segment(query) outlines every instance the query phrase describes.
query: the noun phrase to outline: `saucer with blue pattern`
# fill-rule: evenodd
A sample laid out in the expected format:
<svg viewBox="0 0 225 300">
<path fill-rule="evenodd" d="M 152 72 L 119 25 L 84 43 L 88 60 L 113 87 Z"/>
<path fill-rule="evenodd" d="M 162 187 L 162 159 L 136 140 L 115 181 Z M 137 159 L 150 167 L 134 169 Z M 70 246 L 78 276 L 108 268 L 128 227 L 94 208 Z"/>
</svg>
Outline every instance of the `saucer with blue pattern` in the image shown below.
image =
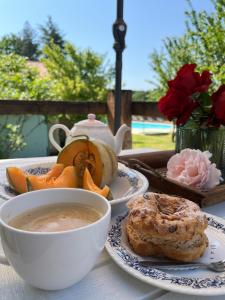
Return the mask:
<svg viewBox="0 0 225 300">
<path fill-rule="evenodd" d="M 225 272 L 219 273 L 204 269 L 189 270 L 181 271 L 169 271 L 161 270 L 151 267 L 142 266 L 138 261 L 145 259 L 156 261 L 159 258 L 147 257 L 141 257 L 133 252 L 128 242 L 125 231 L 125 225 L 127 213 L 117 216 L 112 220 L 106 243 L 106 250 L 112 258 L 121 268 L 134 277 L 147 283 L 170 291 L 192 295 L 213 296 L 225 294 Z M 198 261 L 205 262 L 209 262 L 218 261 L 225 258 L 225 220 L 206 213 L 208 220 L 208 227 L 205 232 L 209 240 L 209 245 L 204 254 Z"/>
</svg>

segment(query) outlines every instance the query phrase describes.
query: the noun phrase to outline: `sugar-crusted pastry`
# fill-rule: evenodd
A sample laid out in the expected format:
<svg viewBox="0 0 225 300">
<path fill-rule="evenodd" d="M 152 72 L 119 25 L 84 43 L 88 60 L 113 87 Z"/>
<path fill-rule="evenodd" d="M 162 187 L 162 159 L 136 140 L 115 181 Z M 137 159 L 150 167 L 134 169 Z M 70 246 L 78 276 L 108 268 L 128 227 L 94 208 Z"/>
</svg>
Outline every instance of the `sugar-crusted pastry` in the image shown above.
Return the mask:
<svg viewBox="0 0 225 300">
<path fill-rule="evenodd" d="M 192 261 L 202 256 L 208 244 L 208 240 L 204 232 L 207 226 L 207 220 L 205 216 L 201 211 L 198 205 L 184 198 L 170 196 L 163 194 L 147 193 L 142 196 L 140 196 L 128 203 L 129 213 L 126 224 L 126 230 L 129 242 L 136 253 L 143 256 L 164 256 L 172 259 L 184 261 Z"/>
</svg>

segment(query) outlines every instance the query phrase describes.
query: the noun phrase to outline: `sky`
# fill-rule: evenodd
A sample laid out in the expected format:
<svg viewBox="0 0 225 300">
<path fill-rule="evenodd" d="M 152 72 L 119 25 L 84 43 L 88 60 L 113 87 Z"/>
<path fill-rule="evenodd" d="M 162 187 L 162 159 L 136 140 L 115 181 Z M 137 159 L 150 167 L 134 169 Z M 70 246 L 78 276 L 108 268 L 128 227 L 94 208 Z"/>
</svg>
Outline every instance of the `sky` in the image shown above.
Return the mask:
<svg viewBox="0 0 225 300">
<path fill-rule="evenodd" d="M 113 49 L 113 44 L 112 25 L 116 18 L 116 0 L 0 0 L 0 36 L 13 32 L 16 33 L 20 31 L 27 20 L 35 29 L 40 24 L 45 24 L 48 15 L 51 15 L 62 31 L 65 35 L 65 39 L 71 42 L 77 47 L 81 49 L 90 48 L 100 54 L 104 54 L 108 62 L 113 66 L 115 62 L 115 52 Z M 149 65 L 150 61 L 149 56 L 155 48 L 158 52 L 163 46 L 163 39 L 170 36 L 179 36 L 183 34 L 185 29 L 185 11 L 188 7 L 186 0 L 124 0 L 124 19 L 127 24 L 126 44 L 126 48 L 123 53 L 123 88 L 135 90 L 146 90 L 150 89 L 150 85 L 148 81 L 153 79 L 154 74 Z M 213 10 L 212 4 L 210 0 L 192 0 L 192 4 L 197 11 L 204 9 L 209 12 Z"/>
</svg>

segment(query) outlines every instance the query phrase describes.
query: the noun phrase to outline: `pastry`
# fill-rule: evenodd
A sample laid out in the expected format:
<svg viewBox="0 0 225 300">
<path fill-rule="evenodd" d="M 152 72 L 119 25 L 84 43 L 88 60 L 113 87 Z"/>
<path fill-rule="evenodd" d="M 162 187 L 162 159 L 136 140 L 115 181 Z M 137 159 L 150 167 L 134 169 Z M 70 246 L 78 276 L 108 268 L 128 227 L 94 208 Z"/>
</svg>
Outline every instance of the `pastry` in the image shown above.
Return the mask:
<svg viewBox="0 0 225 300">
<path fill-rule="evenodd" d="M 129 242 L 135 252 L 142 256 L 162 256 L 177 260 L 189 262 L 197 259 L 202 256 L 208 244 L 208 239 L 204 232 L 207 226 L 207 220 L 205 216 L 201 211 L 197 204 L 181 197 L 176 197 L 163 194 L 151 193 L 147 193 L 142 196 L 140 196 L 128 203 L 129 213 L 126 223 L 126 231 Z"/>
</svg>

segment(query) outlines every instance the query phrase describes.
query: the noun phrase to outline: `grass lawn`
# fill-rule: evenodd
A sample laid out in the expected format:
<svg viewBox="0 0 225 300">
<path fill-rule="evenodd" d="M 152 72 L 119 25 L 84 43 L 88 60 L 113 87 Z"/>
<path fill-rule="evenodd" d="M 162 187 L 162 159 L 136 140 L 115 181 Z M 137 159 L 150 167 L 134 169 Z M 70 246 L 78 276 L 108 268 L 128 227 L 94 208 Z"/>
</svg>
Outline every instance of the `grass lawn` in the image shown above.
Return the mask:
<svg viewBox="0 0 225 300">
<path fill-rule="evenodd" d="M 153 135 L 149 135 L 133 134 L 132 136 L 133 148 L 146 148 L 146 147 L 150 148 L 154 148 L 164 150 L 170 150 L 175 148 L 175 143 L 172 142 L 171 134 L 165 134 Z"/>
</svg>

